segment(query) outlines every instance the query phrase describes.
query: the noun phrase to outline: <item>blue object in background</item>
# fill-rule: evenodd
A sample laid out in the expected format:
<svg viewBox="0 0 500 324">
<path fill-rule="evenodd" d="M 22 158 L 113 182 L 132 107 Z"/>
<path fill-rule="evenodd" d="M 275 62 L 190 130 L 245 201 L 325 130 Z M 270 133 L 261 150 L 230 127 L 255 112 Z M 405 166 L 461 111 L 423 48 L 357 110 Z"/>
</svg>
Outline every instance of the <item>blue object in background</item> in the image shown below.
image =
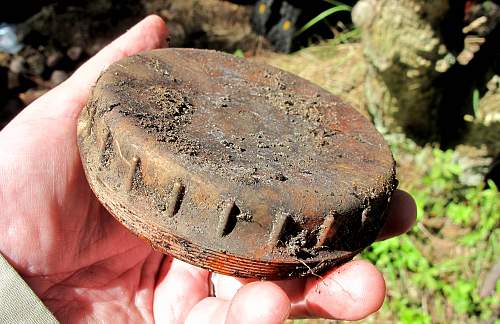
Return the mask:
<svg viewBox="0 0 500 324">
<path fill-rule="evenodd" d="M 0 23 L 0 52 L 5 52 L 11 54 L 16 54 L 22 49 L 23 45 L 17 41 L 16 29 L 15 25 L 8 24 L 4 23 Z"/>
</svg>

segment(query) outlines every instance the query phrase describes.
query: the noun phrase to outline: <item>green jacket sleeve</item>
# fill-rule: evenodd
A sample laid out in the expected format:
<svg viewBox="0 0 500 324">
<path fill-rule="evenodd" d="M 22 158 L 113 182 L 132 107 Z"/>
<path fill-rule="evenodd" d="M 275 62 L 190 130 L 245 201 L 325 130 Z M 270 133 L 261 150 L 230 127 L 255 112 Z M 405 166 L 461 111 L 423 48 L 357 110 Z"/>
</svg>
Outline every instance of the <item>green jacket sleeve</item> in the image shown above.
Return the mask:
<svg viewBox="0 0 500 324">
<path fill-rule="evenodd" d="M 51 313 L 12 266 L 11 266 L 0 253 L 0 323 L 32 323 L 36 324 L 59 323 Z"/>
</svg>

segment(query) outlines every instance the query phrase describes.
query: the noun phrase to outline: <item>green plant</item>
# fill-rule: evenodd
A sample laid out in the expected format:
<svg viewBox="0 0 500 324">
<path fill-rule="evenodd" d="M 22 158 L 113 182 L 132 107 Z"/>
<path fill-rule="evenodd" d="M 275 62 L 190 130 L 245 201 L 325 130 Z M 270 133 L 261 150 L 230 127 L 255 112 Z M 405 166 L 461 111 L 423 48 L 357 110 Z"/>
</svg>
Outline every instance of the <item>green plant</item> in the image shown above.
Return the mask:
<svg viewBox="0 0 500 324">
<path fill-rule="evenodd" d="M 325 0 L 325 1 L 334 5 L 334 6 L 322 12 L 315 17 L 313 18 L 309 21 L 294 34 L 294 38 L 300 35 L 318 23 L 322 21 L 331 15 L 332 15 L 339 12 L 350 12 L 352 9 L 352 7 L 344 4 L 338 1 L 329 0 Z"/>
<path fill-rule="evenodd" d="M 233 54 L 236 57 L 241 58 L 245 58 L 244 52 L 239 48 L 235 50 Z"/>
<path fill-rule="evenodd" d="M 480 91 L 479 93 L 479 91 L 476 87 L 473 92 L 473 107 L 474 115 L 477 116 L 479 111 Z"/>
<path fill-rule="evenodd" d="M 485 275 L 500 254 L 498 243 L 500 239 L 500 207 L 498 202 L 500 197 L 497 187 L 490 181 L 488 185 L 466 186 L 460 183 L 459 178 L 463 171 L 453 150 L 443 151 L 437 148 L 427 147 L 421 150 L 411 144 L 406 146 L 404 142 L 392 143 L 398 147 L 396 155 L 397 159 L 406 158 L 412 153 L 413 170 L 417 175 L 412 182 L 403 182 L 404 187 L 415 197 L 418 207 L 418 217 L 417 224 L 408 234 L 375 244 L 363 253 L 363 257 L 368 259 L 381 269 L 387 280 L 388 299 L 379 316 L 388 317 L 404 323 L 454 322 L 458 323 L 492 319 L 495 315 L 494 310 L 500 307 L 500 287 L 497 283 L 496 293 L 486 297 L 480 297 L 479 292 Z"/>
</svg>

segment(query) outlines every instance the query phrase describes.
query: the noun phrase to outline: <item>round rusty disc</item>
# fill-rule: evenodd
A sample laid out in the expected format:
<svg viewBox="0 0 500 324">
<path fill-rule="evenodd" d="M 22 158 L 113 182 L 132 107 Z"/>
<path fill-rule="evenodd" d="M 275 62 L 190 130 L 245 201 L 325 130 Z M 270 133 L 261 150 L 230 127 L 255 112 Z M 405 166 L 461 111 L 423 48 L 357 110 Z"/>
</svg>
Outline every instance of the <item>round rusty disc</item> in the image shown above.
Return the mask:
<svg viewBox="0 0 500 324">
<path fill-rule="evenodd" d="M 81 113 L 78 125 L 78 140 L 84 168 L 90 185 L 98 198 L 115 217 L 132 232 L 150 242 L 153 247 L 192 264 L 228 275 L 274 279 L 308 275 L 345 261 L 373 242 L 383 224 L 388 202 L 396 185 L 394 163 L 391 153 L 383 138 L 365 118 L 330 93 L 307 81 L 269 66 L 248 62 L 220 52 L 190 49 L 161 49 L 125 58 L 109 67 L 99 78 L 86 107 Z"/>
</svg>

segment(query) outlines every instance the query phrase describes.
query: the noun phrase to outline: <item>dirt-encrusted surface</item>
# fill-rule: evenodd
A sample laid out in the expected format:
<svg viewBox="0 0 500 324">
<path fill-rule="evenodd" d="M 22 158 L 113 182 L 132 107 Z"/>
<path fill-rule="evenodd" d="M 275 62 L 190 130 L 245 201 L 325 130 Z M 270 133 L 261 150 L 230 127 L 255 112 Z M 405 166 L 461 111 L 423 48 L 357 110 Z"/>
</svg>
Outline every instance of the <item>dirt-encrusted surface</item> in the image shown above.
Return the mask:
<svg viewBox="0 0 500 324">
<path fill-rule="evenodd" d="M 350 258 L 374 240 L 384 221 L 385 210 L 396 184 L 392 155 L 382 138 L 364 117 L 326 91 L 304 80 L 269 66 L 254 64 L 214 51 L 182 49 L 168 49 L 149 52 L 121 60 L 110 67 L 100 78 L 79 123 L 79 143 L 86 171 L 93 190 L 110 211 L 132 231 L 148 239 L 157 248 L 189 262 L 217 271 L 234 275 L 273 278 L 304 275 Z"/>
</svg>

